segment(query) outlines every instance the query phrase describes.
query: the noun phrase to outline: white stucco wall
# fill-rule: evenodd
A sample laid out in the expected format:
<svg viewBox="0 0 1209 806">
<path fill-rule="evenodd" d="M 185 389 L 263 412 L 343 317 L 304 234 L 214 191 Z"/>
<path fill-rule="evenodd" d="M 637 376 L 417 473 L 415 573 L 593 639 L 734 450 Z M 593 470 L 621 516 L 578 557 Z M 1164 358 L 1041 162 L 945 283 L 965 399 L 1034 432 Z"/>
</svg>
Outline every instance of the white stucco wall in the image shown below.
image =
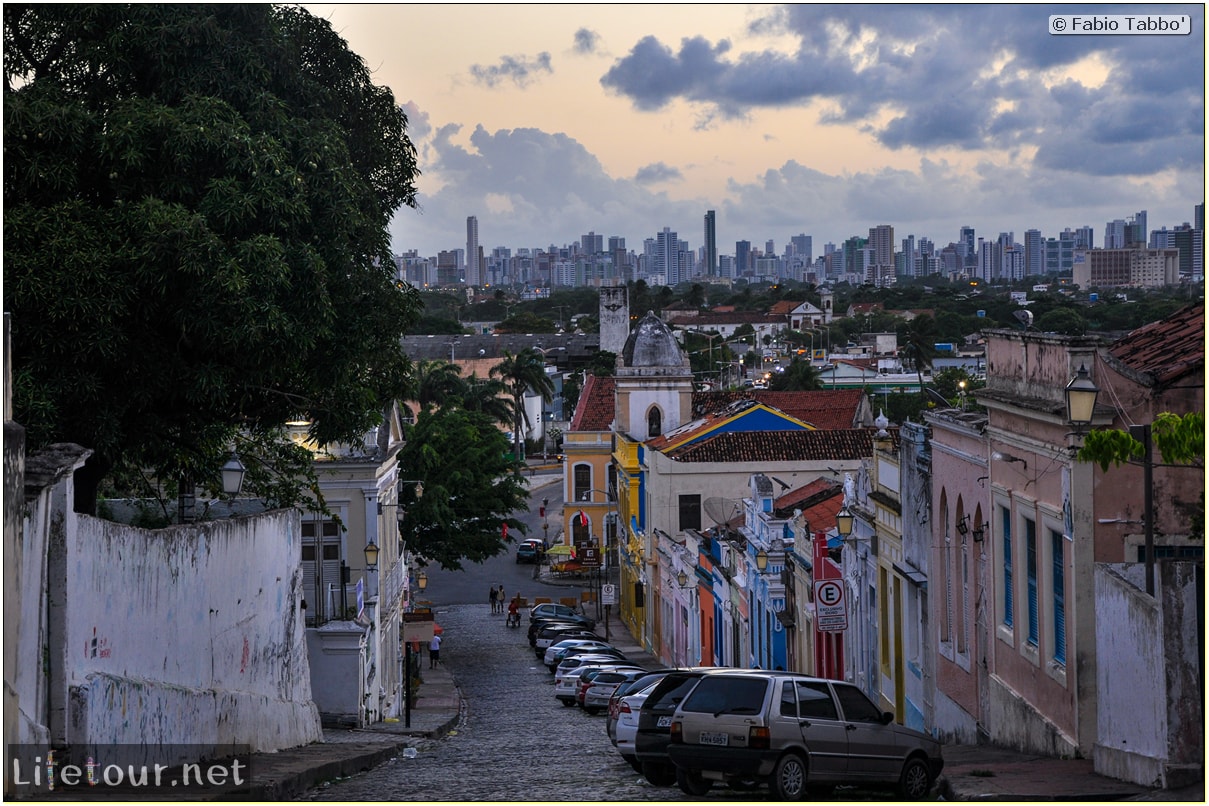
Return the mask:
<svg viewBox="0 0 1209 806">
<path fill-rule="evenodd" d="M 68 685 L 71 691 L 68 740 L 129 745 L 248 745 L 254 751 L 270 751 L 320 740 L 318 709 L 313 705 L 301 610 L 300 525 L 297 511 L 281 510 L 250 517 L 207 522 L 150 531 L 85 516 L 67 536 L 65 637 Z"/>
</svg>

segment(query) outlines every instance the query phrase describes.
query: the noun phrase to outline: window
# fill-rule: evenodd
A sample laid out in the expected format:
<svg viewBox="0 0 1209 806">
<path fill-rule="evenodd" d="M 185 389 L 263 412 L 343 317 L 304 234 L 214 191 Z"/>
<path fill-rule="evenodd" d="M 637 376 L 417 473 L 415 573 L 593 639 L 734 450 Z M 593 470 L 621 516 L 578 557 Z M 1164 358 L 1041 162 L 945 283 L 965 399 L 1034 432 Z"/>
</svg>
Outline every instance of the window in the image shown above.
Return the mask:
<svg viewBox="0 0 1209 806">
<path fill-rule="evenodd" d="M 590 464 L 582 463 L 575 465 L 573 473 L 573 497 L 574 501 L 581 501 L 588 500 L 592 486 L 592 468 Z"/>
<path fill-rule="evenodd" d="M 1028 618 L 1028 627 L 1027 640 L 1030 645 L 1037 646 L 1038 641 L 1039 623 L 1037 580 L 1037 555 L 1036 526 L 1035 522 L 1029 519 L 1024 519 L 1025 534 Z"/>
<path fill-rule="evenodd" d="M 691 529 L 700 530 L 701 526 L 701 495 L 679 495 L 679 530 Z"/>
<path fill-rule="evenodd" d="M 1053 597 L 1053 621 L 1054 639 L 1053 658 L 1056 663 L 1065 665 L 1066 661 L 1065 605 L 1064 554 L 1064 539 L 1061 533 L 1051 530 L 1050 534 L 1053 569 L 1052 577 Z"/>
<path fill-rule="evenodd" d="M 798 701 L 794 689 L 794 684 L 787 681 L 783 683 L 780 701 L 780 715 L 793 718 L 798 718 Z"/>
<path fill-rule="evenodd" d="M 866 695 L 854 686 L 836 684 L 835 690 L 846 721 L 882 724 L 882 713 L 869 699 Z"/>
<path fill-rule="evenodd" d="M 652 438 L 660 436 L 662 432 L 661 425 L 661 411 L 656 407 L 651 409 L 648 415 L 648 438 Z"/>
<path fill-rule="evenodd" d="M 727 677 L 704 677 L 680 707 L 685 711 L 710 713 L 716 715 L 724 713 L 737 713 L 756 714 L 762 711 L 766 692 L 768 688 L 768 681 L 764 679 Z"/>
<path fill-rule="evenodd" d="M 1013 561 L 1011 531 L 1011 520 L 1010 511 L 1005 507 L 1000 507 L 1001 521 L 1001 532 L 1003 536 L 1003 591 L 1004 601 L 1003 624 L 1009 628 L 1013 626 L 1014 603 L 1013 588 Z"/>
<path fill-rule="evenodd" d="M 797 695 L 801 718 L 808 718 L 838 720 L 838 714 L 835 703 L 826 683 L 808 682 L 799 682 L 797 686 Z"/>
</svg>

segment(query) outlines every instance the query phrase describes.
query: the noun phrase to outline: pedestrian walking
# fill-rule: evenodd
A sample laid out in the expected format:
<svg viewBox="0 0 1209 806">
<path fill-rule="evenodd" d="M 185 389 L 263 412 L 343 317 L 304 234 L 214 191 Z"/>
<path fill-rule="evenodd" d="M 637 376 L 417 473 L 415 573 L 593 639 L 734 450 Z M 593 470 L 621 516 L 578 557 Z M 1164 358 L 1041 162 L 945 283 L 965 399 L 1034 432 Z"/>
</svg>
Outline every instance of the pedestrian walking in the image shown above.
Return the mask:
<svg viewBox="0 0 1209 806">
<path fill-rule="evenodd" d="M 498 603 L 498 591 L 493 585 L 489 591 L 489 600 L 492 614 L 497 613 Z"/>
<path fill-rule="evenodd" d="M 497 592 L 497 600 L 499 612 L 502 613 L 506 610 L 507 600 L 505 590 L 503 584 L 500 584 Z"/>
<path fill-rule="evenodd" d="M 443 637 L 439 634 L 434 634 L 429 646 L 430 669 L 436 668 L 440 661 L 440 648 Z"/>
</svg>

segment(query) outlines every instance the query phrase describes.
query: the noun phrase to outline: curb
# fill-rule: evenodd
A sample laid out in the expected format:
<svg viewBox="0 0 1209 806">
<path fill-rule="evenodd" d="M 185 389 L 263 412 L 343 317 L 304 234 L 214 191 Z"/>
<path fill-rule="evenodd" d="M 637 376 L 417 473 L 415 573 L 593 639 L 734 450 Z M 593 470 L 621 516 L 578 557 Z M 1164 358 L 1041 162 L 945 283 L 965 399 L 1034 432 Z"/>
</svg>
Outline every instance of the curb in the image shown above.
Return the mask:
<svg viewBox="0 0 1209 806">
<path fill-rule="evenodd" d="M 954 790 L 952 782 L 942 774 L 937 780 L 936 786 L 939 799 L 946 801 L 1021 802 L 1084 802 L 1123 801 L 1137 797 L 1138 792 L 1134 791 L 1109 791 L 1090 793 L 1068 794 L 1042 794 L 1030 793 L 1026 794 L 992 793 L 980 793 L 972 795 L 964 795 Z"/>
</svg>

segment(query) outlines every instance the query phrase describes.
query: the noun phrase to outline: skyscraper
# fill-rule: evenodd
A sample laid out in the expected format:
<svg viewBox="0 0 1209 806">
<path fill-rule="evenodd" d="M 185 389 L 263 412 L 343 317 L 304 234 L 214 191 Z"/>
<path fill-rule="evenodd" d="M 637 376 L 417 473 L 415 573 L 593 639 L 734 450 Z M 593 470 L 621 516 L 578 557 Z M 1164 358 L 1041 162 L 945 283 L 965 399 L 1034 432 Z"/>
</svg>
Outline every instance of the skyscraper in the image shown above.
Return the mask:
<svg viewBox="0 0 1209 806">
<path fill-rule="evenodd" d="M 878 267 L 892 269 L 894 265 L 893 230 L 892 225 L 879 225 L 869 230 L 868 246 L 873 249 L 873 264 Z"/>
<path fill-rule="evenodd" d="M 1024 271 L 1026 276 L 1039 276 L 1045 274 L 1045 257 L 1044 240 L 1039 229 L 1028 229 L 1024 235 Z"/>
<path fill-rule="evenodd" d="M 959 243 L 964 264 L 967 269 L 977 264 L 977 252 L 975 236 L 975 228 L 968 226 L 964 226 L 960 228 Z"/>
<path fill-rule="evenodd" d="M 679 266 L 678 256 L 680 243 L 676 232 L 672 231 L 668 227 L 664 227 L 662 231 L 656 235 L 657 246 L 656 259 L 656 272 L 664 275 L 665 281 L 668 285 L 674 285 L 678 282 Z"/>
<path fill-rule="evenodd" d="M 749 262 L 751 247 L 750 241 L 744 240 L 736 241 L 735 270 L 735 276 L 740 278 L 749 268 Z"/>
<path fill-rule="evenodd" d="M 708 210 L 704 217 L 704 249 L 703 262 L 704 274 L 708 277 L 718 276 L 718 259 L 716 239 L 716 214 L 714 210 Z"/>
<path fill-rule="evenodd" d="M 801 257 L 803 265 L 810 266 L 813 262 L 812 236 L 801 234 L 791 237 L 790 241 L 793 247 L 794 254 Z"/>
<path fill-rule="evenodd" d="M 477 216 L 468 216 L 467 221 L 467 235 L 465 280 L 467 285 L 472 286 L 482 285 L 481 267 L 479 259 L 479 238 Z"/>
</svg>

